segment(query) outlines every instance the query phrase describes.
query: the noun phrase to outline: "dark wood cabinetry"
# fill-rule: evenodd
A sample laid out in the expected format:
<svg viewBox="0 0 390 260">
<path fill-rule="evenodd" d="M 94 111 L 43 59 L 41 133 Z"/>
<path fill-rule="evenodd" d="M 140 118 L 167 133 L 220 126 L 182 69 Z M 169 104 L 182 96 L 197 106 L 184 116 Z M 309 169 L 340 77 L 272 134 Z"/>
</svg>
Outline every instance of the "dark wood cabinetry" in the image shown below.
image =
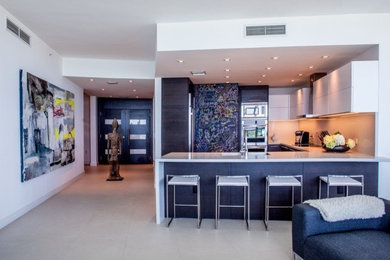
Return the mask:
<svg viewBox="0 0 390 260">
<path fill-rule="evenodd" d="M 239 87 L 240 89 L 241 103 L 260 102 L 268 102 L 269 91 L 269 87 L 267 85 L 264 85 L 260 86 L 241 86 Z"/>
<path fill-rule="evenodd" d="M 161 129 L 162 140 L 161 145 L 162 155 L 172 152 L 189 152 L 189 109 L 190 104 L 189 99 L 189 94 L 192 88 L 192 84 L 189 78 L 162 78 L 162 131 Z"/>
</svg>

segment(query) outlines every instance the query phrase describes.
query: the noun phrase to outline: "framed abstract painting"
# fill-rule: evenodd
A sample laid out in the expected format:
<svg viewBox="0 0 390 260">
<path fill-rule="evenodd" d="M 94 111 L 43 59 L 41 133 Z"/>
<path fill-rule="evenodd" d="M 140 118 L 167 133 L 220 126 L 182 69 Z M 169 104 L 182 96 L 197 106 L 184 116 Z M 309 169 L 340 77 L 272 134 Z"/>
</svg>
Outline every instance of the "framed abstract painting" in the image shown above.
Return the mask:
<svg viewBox="0 0 390 260">
<path fill-rule="evenodd" d="M 75 97 L 73 93 L 58 87 L 40 78 L 29 73 L 24 73 L 21 69 L 20 74 L 20 110 L 21 116 L 20 120 L 21 150 L 21 178 L 22 182 L 35 178 L 56 169 L 71 163 L 75 161 Z"/>
</svg>

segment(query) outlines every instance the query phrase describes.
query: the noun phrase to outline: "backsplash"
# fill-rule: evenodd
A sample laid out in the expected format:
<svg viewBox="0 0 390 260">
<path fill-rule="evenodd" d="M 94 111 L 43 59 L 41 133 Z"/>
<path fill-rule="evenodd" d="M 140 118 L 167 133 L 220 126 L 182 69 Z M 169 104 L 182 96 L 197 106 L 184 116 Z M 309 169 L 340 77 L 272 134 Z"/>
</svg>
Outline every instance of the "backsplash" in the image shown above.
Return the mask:
<svg viewBox="0 0 390 260">
<path fill-rule="evenodd" d="M 359 114 L 354 114 L 336 117 L 320 119 L 299 120 L 299 126 L 300 130 L 304 130 L 309 132 L 313 139 L 314 144 L 320 145 L 321 143 L 318 137 L 319 133 L 323 130 L 328 130 L 329 134 L 333 134 L 338 131 L 346 137 L 346 138 L 357 139 L 358 143 L 356 147 L 352 151 L 373 155 L 375 154 L 375 113 L 361 113 Z"/>
<path fill-rule="evenodd" d="M 298 120 L 291 120 L 281 121 L 277 120 L 279 121 L 270 121 L 269 124 L 268 134 L 269 138 L 269 143 L 278 143 L 293 144 L 295 141 L 295 131 L 299 129 L 299 125 Z M 274 140 L 276 141 L 272 141 L 272 137 L 274 134 Z"/>
<path fill-rule="evenodd" d="M 375 154 L 375 113 L 360 113 L 358 114 L 353 114 L 327 118 L 315 119 L 287 120 L 289 121 L 270 121 L 269 126 L 269 143 L 272 143 L 271 137 L 275 133 L 275 143 L 280 143 L 293 144 L 295 141 L 295 130 L 301 130 L 308 131 L 312 137 L 310 138 L 310 142 L 316 145 L 322 145 L 318 137 L 320 131 L 327 130 L 331 135 L 338 131 L 343 134 L 346 138 L 357 139 L 358 143 L 356 147 L 352 150 L 356 152 L 373 155 Z"/>
</svg>

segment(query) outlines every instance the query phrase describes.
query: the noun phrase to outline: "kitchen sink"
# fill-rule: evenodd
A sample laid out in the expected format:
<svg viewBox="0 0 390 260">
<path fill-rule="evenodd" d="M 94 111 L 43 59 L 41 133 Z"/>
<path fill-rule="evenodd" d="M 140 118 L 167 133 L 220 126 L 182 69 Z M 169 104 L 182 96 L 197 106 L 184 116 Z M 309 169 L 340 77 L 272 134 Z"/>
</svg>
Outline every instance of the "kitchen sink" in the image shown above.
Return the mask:
<svg viewBox="0 0 390 260">
<path fill-rule="evenodd" d="M 268 151 L 271 152 L 304 152 L 305 150 L 297 148 L 284 144 L 268 144 Z"/>
</svg>

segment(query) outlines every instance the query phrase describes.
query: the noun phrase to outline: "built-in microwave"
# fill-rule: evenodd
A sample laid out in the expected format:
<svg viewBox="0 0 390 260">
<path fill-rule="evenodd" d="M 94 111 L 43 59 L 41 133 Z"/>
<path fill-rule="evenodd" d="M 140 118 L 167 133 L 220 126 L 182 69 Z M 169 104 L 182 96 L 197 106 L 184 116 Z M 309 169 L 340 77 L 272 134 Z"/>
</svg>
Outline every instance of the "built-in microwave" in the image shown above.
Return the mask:
<svg viewBox="0 0 390 260">
<path fill-rule="evenodd" d="M 257 103 L 242 103 L 241 108 L 241 117 L 244 118 L 266 118 L 268 115 L 268 104 L 265 102 L 259 102 Z"/>
</svg>

